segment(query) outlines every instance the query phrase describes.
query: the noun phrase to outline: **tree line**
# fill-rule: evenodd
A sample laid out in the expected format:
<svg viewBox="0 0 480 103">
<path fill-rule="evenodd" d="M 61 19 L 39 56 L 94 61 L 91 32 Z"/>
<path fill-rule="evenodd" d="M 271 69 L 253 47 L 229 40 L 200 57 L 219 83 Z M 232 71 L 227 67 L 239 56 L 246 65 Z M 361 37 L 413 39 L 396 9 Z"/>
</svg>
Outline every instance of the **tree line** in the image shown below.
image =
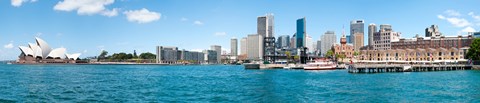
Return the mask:
<svg viewBox="0 0 480 103">
<path fill-rule="evenodd" d="M 125 53 L 123 52 L 119 53 L 115 53 L 111 55 L 108 55 L 108 51 L 103 50 L 100 54 L 97 59 L 100 61 L 101 60 L 121 60 L 138 59 L 156 59 L 156 55 L 152 53 L 148 52 L 144 53 L 142 53 L 139 55 L 138 56 L 135 50 L 133 54 L 131 53 Z"/>
</svg>

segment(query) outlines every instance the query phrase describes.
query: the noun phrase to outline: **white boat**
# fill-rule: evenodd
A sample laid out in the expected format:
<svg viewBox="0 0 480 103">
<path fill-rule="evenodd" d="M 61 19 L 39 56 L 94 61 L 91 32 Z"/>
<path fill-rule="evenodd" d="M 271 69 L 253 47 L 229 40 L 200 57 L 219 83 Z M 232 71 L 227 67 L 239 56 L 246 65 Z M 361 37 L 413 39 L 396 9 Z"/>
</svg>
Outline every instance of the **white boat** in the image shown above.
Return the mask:
<svg viewBox="0 0 480 103">
<path fill-rule="evenodd" d="M 323 59 L 325 60 L 316 60 L 312 62 L 308 63 L 304 66 L 304 70 L 332 70 L 336 69 L 337 65 L 333 62 L 329 60 Z"/>
<path fill-rule="evenodd" d="M 287 69 L 303 69 L 303 67 L 295 64 L 289 64 L 284 67 L 282 68 Z"/>
</svg>

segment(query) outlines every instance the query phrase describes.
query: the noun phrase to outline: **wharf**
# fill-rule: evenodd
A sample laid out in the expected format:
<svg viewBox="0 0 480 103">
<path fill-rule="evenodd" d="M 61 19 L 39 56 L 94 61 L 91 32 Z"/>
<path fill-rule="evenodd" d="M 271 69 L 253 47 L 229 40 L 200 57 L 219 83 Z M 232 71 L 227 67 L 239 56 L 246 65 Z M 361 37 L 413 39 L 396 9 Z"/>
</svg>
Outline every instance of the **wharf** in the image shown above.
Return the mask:
<svg viewBox="0 0 480 103">
<path fill-rule="evenodd" d="M 395 72 L 418 72 L 437 71 L 442 71 L 461 70 L 470 70 L 472 69 L 472 65 L 460 64 L 447 64 L 443 65 L 439 64 L 433 64 L 428 65 L 416 64 L 411 65 L 409 64 L 353 64 L 355 65 L 350 65 L 348 68 L 348 72 L 351 73 L 376 73 Z"/>
</svg>

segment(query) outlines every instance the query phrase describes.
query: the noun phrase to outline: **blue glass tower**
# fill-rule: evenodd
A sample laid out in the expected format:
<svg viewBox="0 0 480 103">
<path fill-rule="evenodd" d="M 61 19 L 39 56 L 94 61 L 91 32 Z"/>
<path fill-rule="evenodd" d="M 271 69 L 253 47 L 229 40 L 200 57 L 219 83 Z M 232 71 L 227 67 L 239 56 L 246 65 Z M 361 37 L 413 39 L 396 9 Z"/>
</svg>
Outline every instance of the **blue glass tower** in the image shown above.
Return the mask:
<svg viewBox="0 0 480 103">
<path fill-rule="evenodd" d="M 305 47 L 306 29 L 306 24 L 305 17 L 303 18 L 301 18 L 296 21 L 296 46 L 297 48 L 304 47 Z"/>
</svg>

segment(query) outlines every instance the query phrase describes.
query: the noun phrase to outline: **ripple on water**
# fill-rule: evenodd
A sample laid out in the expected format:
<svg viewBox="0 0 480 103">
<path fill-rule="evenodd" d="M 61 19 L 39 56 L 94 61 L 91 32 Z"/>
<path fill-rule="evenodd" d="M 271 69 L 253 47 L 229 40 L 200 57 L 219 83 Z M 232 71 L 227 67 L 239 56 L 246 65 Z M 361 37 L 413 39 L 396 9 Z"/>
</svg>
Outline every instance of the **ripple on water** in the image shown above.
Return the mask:
<svg viewBox="0 0 480 103">
<path fill-rule="evenodd" d="M 358 74 L 350 74 L 343 70 L 317 71 L 289 70 L 244 70 L 242 66 L 162 66 L 136 65 L 132 66 L 108 65 L 39 65 L 35 66 L 21 65 L 0 65 L 0 102 L 240 102 L 368 102 L 479 102 L 480 94 L 480 71 L 422 72 L 402 73 Z"/>
</svg>

